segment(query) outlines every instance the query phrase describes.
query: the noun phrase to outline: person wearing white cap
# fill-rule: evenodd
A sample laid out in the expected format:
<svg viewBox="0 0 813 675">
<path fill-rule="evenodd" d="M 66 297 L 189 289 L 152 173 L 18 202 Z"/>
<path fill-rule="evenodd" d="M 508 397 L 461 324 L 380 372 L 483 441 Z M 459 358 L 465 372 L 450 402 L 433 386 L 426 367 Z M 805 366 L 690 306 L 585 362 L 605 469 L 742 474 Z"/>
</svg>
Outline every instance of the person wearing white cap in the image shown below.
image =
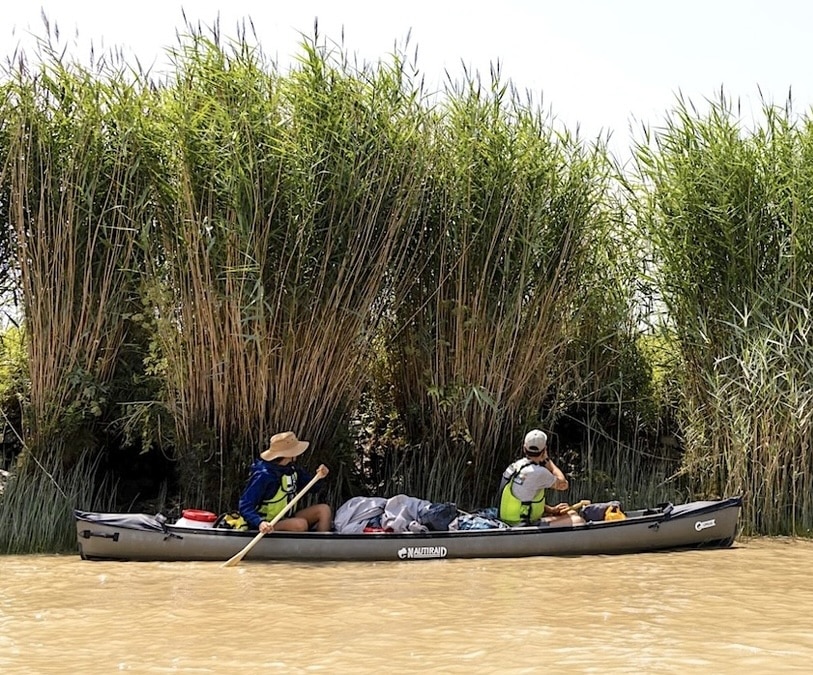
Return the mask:
<svg viewBox="0 0 813 675">
<path fill-rule="evenodd" d="M 583 521 L 579 516 L 568 514 L 568 503 L 562 503 L 550 507 L 546 502 L 545 489 L 564 490 L 568 489 L 568 482 L 562 471 L 557 467 L 548 454 L 547 435 L 539 429 L 534 429 L 526 434 L 523 445 L 523 457 L 513 463 L 503 472 L 500 484 L 498 518 L 510 525 L 534 525 L 545 522 L 550 525 L 569 524 Z"/>
<path fill-rule="evenodd" d="M 328 504 L 316 504 L 297 510 L 291 517 L 283 518 L 274 525 L 270 523 L 296 495 L 299 488 L 308 484 L 313 477 L 310 473 L 295 464 L 294 459 L 303 453 L 309 446 L 309 441 L 300 441 L 293 432 L 289 431 L 273 435 L 269 446 L 252 465 L 248 483 L 240 498 L 239 511 L 250 527 L 264 533 L 274 531 L 307 531 L 313 529 L 322 532 L 331 530 L 332 510 Z M 316 471 L 324 478 L 328 473 L 327 467 L 323 463 Z"/>
</svg>

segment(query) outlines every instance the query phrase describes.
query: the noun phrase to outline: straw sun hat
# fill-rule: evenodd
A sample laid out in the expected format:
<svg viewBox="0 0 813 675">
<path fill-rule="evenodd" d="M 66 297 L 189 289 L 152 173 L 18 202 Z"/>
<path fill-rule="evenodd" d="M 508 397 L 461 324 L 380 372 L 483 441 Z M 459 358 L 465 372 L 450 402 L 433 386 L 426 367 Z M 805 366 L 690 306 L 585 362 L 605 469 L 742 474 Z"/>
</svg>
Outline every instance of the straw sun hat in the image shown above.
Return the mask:
<svg viewBox="0 0 813 675">
<path fill-rule="evenodd" d="M 259 454 L 264 461 L 271 461 L 282 457 L 293 458 L 299 456 L 309 447 L 309 441 L 300 441 L 292 431 L 286 431 L 272 436 L 268 449 Z"/>
</svg>

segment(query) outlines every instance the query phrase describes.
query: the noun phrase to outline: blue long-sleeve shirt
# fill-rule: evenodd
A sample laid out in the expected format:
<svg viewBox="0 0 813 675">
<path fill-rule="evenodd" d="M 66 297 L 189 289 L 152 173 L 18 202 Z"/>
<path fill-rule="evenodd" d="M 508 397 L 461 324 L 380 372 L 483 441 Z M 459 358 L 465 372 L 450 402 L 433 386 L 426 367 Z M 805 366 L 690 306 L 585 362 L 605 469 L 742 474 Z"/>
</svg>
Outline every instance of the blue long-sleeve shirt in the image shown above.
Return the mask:
<svg viewBox="0 0 813 675">
<path fill-rule="evenodd" d="M 260 524 L 264 519 L 258 510 L 264 502 L 273 498 L 285 481 L 286 490 L 288 494 L 287 501 L 293 499 L 299 489 L 309 483 L 314 475 L 293 463 L 282 465 L 275 461 L 266 461 L 260 458 L 255 461 L 251 467 L 249 480 L 239 500 L 239 509 L 240 513 L 252 529 L 258 529 Z"/>
</svg>

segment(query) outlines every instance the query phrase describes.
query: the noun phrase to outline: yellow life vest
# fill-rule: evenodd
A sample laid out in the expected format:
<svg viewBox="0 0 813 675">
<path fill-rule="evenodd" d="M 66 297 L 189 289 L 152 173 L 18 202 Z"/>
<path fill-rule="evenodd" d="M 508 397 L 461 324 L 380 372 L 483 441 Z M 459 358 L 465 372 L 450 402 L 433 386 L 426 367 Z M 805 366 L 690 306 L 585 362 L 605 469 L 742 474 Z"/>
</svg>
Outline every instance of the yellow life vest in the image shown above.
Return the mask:
<svg viewBox="0 0 813 675">
<path fill-rule="evenodd" d="M 498 515 L 499 519 L 511 525 L 536 523 L 544 516 L 545 508 L 545 489 L 539 490 L 531 501 L 521 501 L 512 493 L 512 484 L 517 475 L 527 466 L 532 463 L 527 460 L 520 460 L 508 478 L 501 492 Z"/>
<path fill-rule="evenodd" d="M 296 495 L 298 474 L 295 470 L 291 475 L 282 474 L 281 479 L 281 483 L 280 487 L 274 495 L 269 499 L 264 500 L 258 509 L 264 520 L 270 521 L 282 511 L 285 507 Z"/>
</svg>

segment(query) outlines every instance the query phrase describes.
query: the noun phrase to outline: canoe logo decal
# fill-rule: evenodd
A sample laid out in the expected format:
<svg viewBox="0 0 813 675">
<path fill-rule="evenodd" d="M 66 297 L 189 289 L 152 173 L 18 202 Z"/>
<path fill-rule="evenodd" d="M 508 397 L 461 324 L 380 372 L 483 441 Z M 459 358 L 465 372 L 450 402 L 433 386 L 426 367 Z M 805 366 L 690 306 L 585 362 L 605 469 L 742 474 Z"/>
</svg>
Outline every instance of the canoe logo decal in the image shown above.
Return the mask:
<svg viewBox="0 0 813 675">
<path fill-rule="evenodd" d="M 694 529 L 698 532 L 708 528 L 715 527 L 716 525 L 716 519 L 711 519 L 704 521 L 697 521 L 695 524 Z"/>
<path fill-rule="evenodd" d="M 399 559 L 416 559 L 445 558 L 447 555 L 447 548 L 443 546 L 429 546 L 425 547 L 403 547 L 398 550 L 397 553 Z"/>
</svg>

